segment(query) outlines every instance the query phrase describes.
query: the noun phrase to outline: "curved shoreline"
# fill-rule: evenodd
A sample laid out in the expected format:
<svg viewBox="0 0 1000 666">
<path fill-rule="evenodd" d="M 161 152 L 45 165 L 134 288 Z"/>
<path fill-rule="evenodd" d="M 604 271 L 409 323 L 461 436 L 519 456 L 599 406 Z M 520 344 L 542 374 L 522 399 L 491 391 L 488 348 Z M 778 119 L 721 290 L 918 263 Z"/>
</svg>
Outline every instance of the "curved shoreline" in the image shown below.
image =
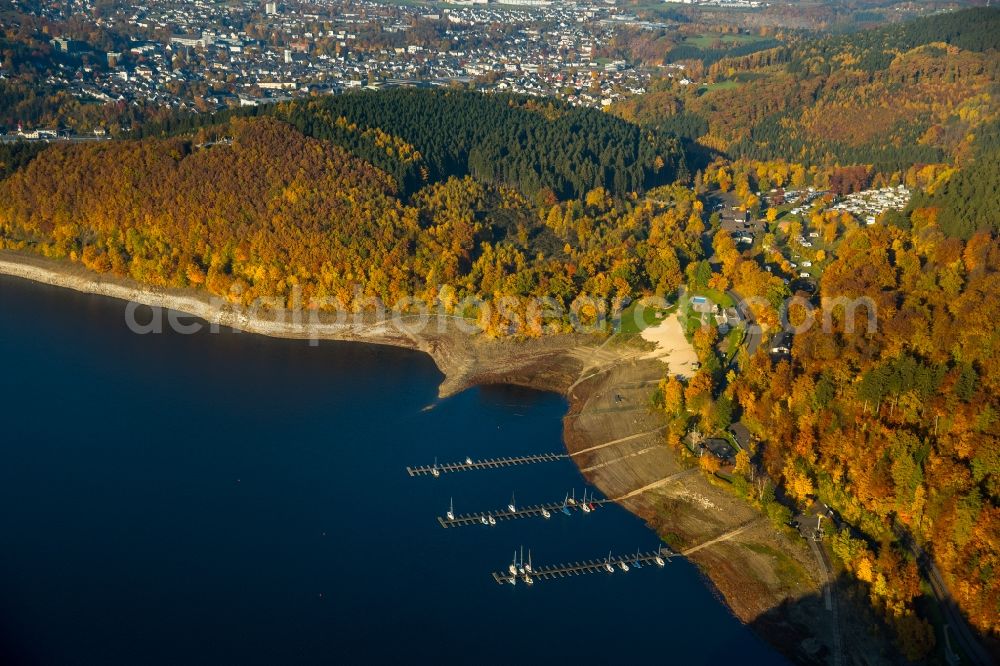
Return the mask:
<svg viewBox="0 0 1000 666">
<path fill-rule="evenodd" d="M 95 274 L 78 265 L 0 249 L 0 274 L 81 292 L 182 312 L 213 324 L 277 338 L 351 341 L 400 347 L 427 353 L 444 376 L 438 392 L 442 398 L 480 384 L 513 384 L 557 393 L 567 398 L 568 410 L 563 420 L 563 445 L 584 478 L 662 535 L 677 537 L 674 550 L 687 551 L 732 613 L 787 655 L 799 653 L 797 635 L 792 643 L 785 622 L 773 626 L 763 620 L 787 599 L 789 588 L 770 579 L 766 563 L 772 556 L 741 547 L 747 543 L 766 543 L 797 560 L 809 581 L 800 581 L 795 592 L 810 591 L 824 578 L 813 570 L 808 552 L 803 559 L 800 545 L 787 542 L 743 502 L 714 487 L 703 475 L 685 467 L 663 441 L 664 416 L 650 409 L 648 399 L 667 370 L 656 354 L 632 344 L 609 346 L 607 338 L 568 334 L 518 341 L 491 340 L 441 317 L 421 333 L 406 332 L 381 321 L 325 322 L 306 324 L 252 317 L 202 292 L 147 287 L 131 280 Z M 763 577 L 750 586 L 746 575 L 756 573 Z M 821 628 L 808 627 L 811 635 L 822 634 Z"/>
<path fill-rule="evenodd" d="M 565 334 L 518 342 L 491 340 L 482 335 L 469 333 L 470 324 L 456 317 L 430 315 L 429 324 L 419 331 L 412 331 L 400 321 L 406 317 L 384 320 L 366 319 L 364 314 L 352 315 L 351 321 L 337 321 L 310 313 L 308 321 L 302 321 L 304 315 L 285 310 L 280 317 L 270 318 L 249 314 L 217 297 L 191 289 L 172 289 L 143 285 L 127 278 L 96 274 L 76 264 L 8 250 L 0 250 L 0 275 L 6 275 L 71 290 L 174 311 L 200 318 L 209 324 L 277 338 L 365 342 L 417 350 L 429 354 L 445 378 L 439 390 L 442 398 L 481 383 L 511 383 L 565 394 L 567 383 L 547 372 L 539 372 L 539 365 L 550 366 L 556 361 L 575 366 L 581 353 L 595 344 L 593 337 Z"/>
</svg>

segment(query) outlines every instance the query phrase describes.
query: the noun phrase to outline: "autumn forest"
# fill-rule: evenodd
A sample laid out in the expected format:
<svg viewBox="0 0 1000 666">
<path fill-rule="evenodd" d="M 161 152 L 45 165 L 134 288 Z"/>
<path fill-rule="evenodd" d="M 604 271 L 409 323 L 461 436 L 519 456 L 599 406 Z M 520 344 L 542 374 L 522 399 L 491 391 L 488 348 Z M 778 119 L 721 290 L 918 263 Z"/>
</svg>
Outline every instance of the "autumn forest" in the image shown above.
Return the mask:
<svg viewBox="0 0 1000 666">
<path fill-rule="evenodd" d="M 666 444 L 681 451 L 692 428 L 718 433 L 740 420 L 755 438 L 730 469 L 711 468 L 712 477 L 785 528 L 792 514 L 820 499 L 843 520 L 829 536 L 830 551 L 904 657 L 917 662 L 935 654 L 935 631 L 919 600 L 924 593 L 917 551 L 930 554 L 971 626 L 986 640 L 1000 641 L 1000 332 L 1000 113 L 997 102 L 1000 11 L 983 7 L 847 35 L 776 35 L 761 48 L 703 60 L 691 47 L 674 54 L 708 81 L 695 87 L 665 75 L 647 91 L 601 111 L 544 99 L 452 89 L 363 91 L 209 114 L 157 112 L 136 126 L 133 138 L 98 143 L 0 144 L 0 248 L 76 263 L 92 271 L 161 287 L 198 289 L 246 306 L 254 301 L 362 308 L 374 297 L 390 304 L 415 298 L 477 321 L 487 337 L 527 338 L 570 331 L 568 319 L 515 327 L 509 317 L 463 309 L 463 299 L 547 297 L 569 312 L 582 294 L 614 308 L 649 295 L 675 302 L 684 289 L 751 299 L 750 314 L 763 328 L 765 343 L 753 354 L 729 348 L 713 327 L 687 327 L 701 366 L 691 378 L 665 377 L 654 404 L 667 417 Z M 803 313 L 782 308 L 793 295 L 815 306 L 828 299 L 863 300 L 877 327 L 849 326 L 847 309 L 833 310 L 829 325 L 796 332 L 787 355 L 770 354 L 767 341 Z M 913 193 L 907 204 L 867 220 L 833 203 L 873 187 Z M 751 243 L 724 229 L 716 199 L 760 226 Z M 818 194 L 794 212 L 784 196 L 810 190 Z M 32 106 L 21 94 L 10 106 Z"/>
</svg>

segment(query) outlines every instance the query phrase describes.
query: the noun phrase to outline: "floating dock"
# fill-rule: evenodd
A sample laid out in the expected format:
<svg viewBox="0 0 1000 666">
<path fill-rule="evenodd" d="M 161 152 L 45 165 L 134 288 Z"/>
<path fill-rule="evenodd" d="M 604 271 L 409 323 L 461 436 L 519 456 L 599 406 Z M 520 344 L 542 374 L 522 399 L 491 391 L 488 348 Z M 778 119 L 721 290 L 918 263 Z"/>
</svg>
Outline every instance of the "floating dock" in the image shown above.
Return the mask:
<svg viewBox="0 0 1000 666">
<path fill-rule="evenodd" d="M 619 574 L 626 573 L 621 567 L 622 562 L 632 570 L 637 560 L 643 568 L 647 566 L 657 567 L 656 558 L 658 554 L 666 564 L 674 554 L 667 547 L 663 547 L 658 551 L 627 555 L 601 559 L 548 566 L 534 567 L 528 575 L 536 581 L 588 574 L 602 573 L 608 576 L 606 565 L 610 562 L 614 573 Z M 525 573 L 514 576 L 507 571 L 491 573 L 494 579 L 498 584 L 510 584 L 512 579 L 523 579 Z"/>
<path fill-rule="evenodd" d="M 484 518 L 487 524 L 490 516 L 498 521 L 535 517 L 541 518 L 543 509 L 548 510 L 554 518 L 557 514 L 564 515 L 562 510 L 565 505 L 562 501 L 549 504 L 534 505 L 517 508 L 514 512 L 507 509 L 485 512 L 457 515 L 453 520 L 446 517 L 438 517 L 438 522 L 445 528 L 459 527 L 475 525 L 484 525 Z M 582 500 L 577 500 L 575 504 L 566 503 L 565 508 L 571 512 L 582 512 Z M 593 511 L 612 501 L 607 499 L 587 501 Z"/>
<path fill-rule="evenodd" d="M 568 454 L 547 453 L 514 457 L 508 457 L 431 465 L 405 468 L 411 477 L 420 476 L 433 476 L 435 468 L 439 474 L 485 469 L 496 469 L 520 465 L 559 461 L 570 458 Z"/>
</svg>

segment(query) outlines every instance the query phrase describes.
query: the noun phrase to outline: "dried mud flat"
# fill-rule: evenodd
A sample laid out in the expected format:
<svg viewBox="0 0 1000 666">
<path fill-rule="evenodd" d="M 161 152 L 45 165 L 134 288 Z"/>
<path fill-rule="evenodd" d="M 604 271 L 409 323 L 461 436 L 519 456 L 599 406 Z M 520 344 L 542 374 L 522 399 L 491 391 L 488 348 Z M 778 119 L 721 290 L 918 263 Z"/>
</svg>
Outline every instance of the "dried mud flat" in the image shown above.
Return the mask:
<svg viewBox="0 0 1000 666">
<path fill-rule="evenodd" d="M 805 540 L 778 530 L 752 507 L 723 488 L 725 481 L 712 482 L 703 471 L 686 463 L 665 443 L 665 419 L 652 408 L 653 394 L 666 369 L 655 353 L 619 353 L 617 360 L 604 351 L 604 358 L 595 357 L 577 382 L 566 391 L 571 406 L 563 424 L 566 447 L 586 477 L 605 494 L 645 520 L 668 543 L 695 563 L 731 611 L 787 656 L 802 664 L 891 663 L 881 638 L 870 631 L 871 623 L 858 600 L 848 599 L 839 581 L 827 581 L 830 575 Z"/>
</svg>

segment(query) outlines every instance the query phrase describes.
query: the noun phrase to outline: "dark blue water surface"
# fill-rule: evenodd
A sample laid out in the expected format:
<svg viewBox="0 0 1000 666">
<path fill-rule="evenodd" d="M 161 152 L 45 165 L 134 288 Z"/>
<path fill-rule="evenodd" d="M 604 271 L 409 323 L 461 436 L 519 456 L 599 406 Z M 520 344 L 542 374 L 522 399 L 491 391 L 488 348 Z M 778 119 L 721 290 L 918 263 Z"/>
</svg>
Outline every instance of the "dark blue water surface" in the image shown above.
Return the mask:
<svg viewBox="0 0 1000 666">
<path fill-rule="evenodd" d="M 477 388 L 437 403 L 440 374 L 425 355 L 388 348 L 344 343 L 309 344 L 235 333 L 134 335 L 124 325 L 124 303 L 0 277 L 0 406 L 0 661 L 64 664 L 433 662 L 532 663 L 551 659 L 609 663 L 655 659 L 672 663 L 775 662 L 781 659 L 727 611 L 692 565 L 678 558 L 666 567 L 500 587 L 489 574 L 506 567 L 516 546 L 530 547 L 535 565 L 602 557 L 608 553 L 652 549 L 658 541 L 642 522 L 616 506 L 584 514 L 445 530 L 436 522 L 453 496 L 457 513 L 504 507 L 515 490 L 520 503 L 552 502 L 585 482 L 570 461 L 410 479 L 407 464 L 561 450 L 562 397 L 508 387 Z"/>
</svg>

